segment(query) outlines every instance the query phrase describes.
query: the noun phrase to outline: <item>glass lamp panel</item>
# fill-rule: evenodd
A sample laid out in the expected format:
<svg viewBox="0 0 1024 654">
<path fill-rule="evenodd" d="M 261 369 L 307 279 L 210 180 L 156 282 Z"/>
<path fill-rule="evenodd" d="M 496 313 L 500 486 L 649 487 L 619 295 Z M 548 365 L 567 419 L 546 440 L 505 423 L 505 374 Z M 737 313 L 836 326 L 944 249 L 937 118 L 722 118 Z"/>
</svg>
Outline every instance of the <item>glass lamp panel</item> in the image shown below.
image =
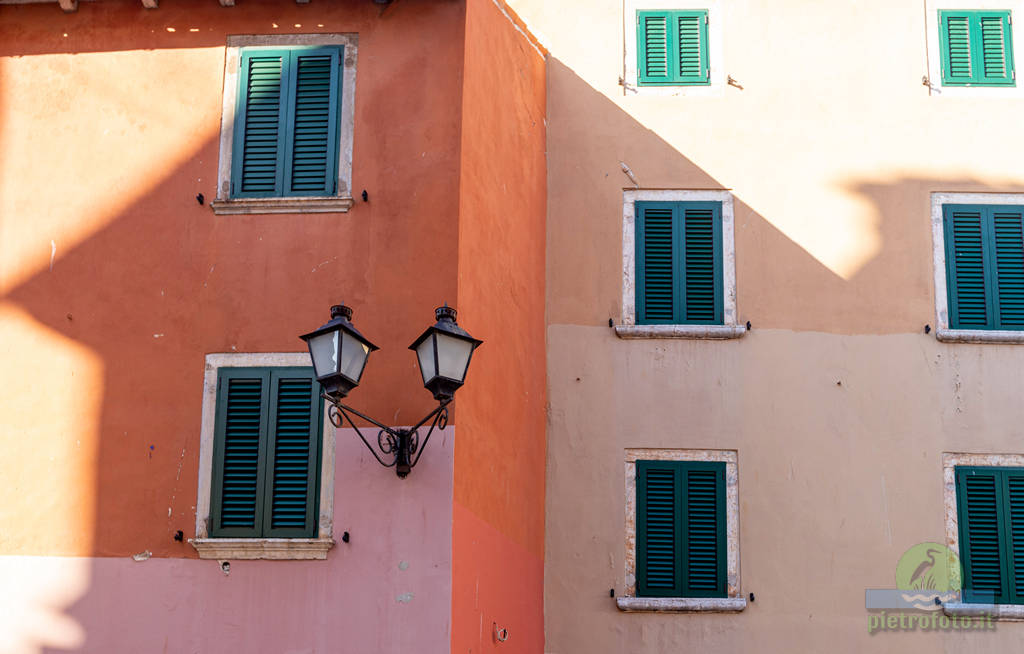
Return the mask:
<svg viewBox="0 0 1024 654">
<path fill-rule="evenodd" d="M 309 341 L 309 347 L 316 375 L 319 378 L 336 373 L 338 369 L 339 343 L 338 339 L 339 335 L 338 330 L 313 337 Z"/>
<path fill-rule="evenodd" d="M 464 378 L 473 347 L 473 342 L 438 333 L 434 335 L 437 340 L 438 366 L 438 375 L 462 382 Z"/>
<path fill-rule="evenodd" d="M 432 334 L 422 342 L 416 349 L 417 356 L 424 384 L 425 384 L 436 376 L 436 372 L 434 368 L 434 358 L 433 349 L 435 336 Z"/>
<path fill-rule="evenodd" d="M 369 348 L 364 344 L 354 337 L 347 333 L 343 333 L 340 371 L 342 375 L 354 382 L 358 383 L 360 379 L 367 358 L 369 353 Z"/>
</svg>

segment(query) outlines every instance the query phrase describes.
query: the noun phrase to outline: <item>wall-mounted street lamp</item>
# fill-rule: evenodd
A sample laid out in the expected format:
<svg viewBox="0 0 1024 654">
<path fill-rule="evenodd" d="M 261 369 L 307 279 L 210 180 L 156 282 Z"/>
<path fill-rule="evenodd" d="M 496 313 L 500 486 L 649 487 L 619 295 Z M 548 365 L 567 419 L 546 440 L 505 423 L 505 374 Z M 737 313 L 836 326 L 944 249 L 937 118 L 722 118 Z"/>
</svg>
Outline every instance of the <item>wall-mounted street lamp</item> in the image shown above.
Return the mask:
<svg viewBox="0 0 1024 654">
<path fill-rule="evenodd" d="M 455 391 L 463 385 L 473 351 L 483 342 L 472 337 L 456 324 L 456 311 L 446 305 L 435 310 L 437 323 L 426 330 L 408 349 L 415 350 L 425 388 L 432 392 L 439 405 L 413 427 L 406 429 L 389 427 L 342 403 L 342 399 L 358 385 L 370 353 L 378 348 L 361 334 L 351 322 L 352 310 L 344 305 L 331 306 L 331 320 L 316 330 L 300 337 L 307 343 L 316 376 L 322 387 L 322 396 L 330 403 L 329 418 L 336 427 L 340 427 L 347 421 L 381 465 L 395 468 L 398 476 L 404 478 L 417 463 L 435 427 L 444 430 L 448 420 L 448 406 L 453 400 Z M 381 456 L 353 422 L 350 413 L 378 427 L 377 444 Z M 421 446 L 417 430 L 428 422 L 432 421 Z M 394 457 L 388 462 L 380 456 Z"/>
</svg>

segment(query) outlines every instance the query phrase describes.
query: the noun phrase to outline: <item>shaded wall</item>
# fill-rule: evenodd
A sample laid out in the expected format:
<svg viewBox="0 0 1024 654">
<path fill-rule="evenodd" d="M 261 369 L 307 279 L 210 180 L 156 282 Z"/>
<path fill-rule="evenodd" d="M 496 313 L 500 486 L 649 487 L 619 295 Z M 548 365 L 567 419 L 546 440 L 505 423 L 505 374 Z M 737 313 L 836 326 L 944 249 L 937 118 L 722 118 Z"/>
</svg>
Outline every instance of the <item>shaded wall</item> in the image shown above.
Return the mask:
<svg viewBox="0 0 1024 654">
<path fill-rule="evenodd" d="M 302 4 L 252 0 L 230 9 L 208 2 L 169 3 L 151 12 L 132 2 L 82 3 L 77 13 L 65 15 L 54 5 L 0 7 L 0 380 L 0 450 L 0 568 L 6 609 L 0 630 L 1 651 L 169 651 L 448 652 L 451 641 L 451 534 L 454 427 L 434 436 L 414 475 L 402 481 L 378 465 L 348 431 L 338 433 L 333 548 L 325 561 L 232 561 L 230 575 L 172 538 L 180 528 L 186 540 L 194 535 L 204 362 L 206 353 L 302 351 L 297 335 L 326 322 L 329 306 L 341 300 L 354 308 L 356 325 L 380 346 L 351 402 L 376 417 L 396 425 L 413 423 L 434 405 L 405 346 L 433 319 L 433 307 L 458 297 L 457 261 L 464 6 L 456 0 L 405 0 L 383 10 L 370 2 Z M 215 194 L 226 35 L 357 31 L 359 37 L 353 157 L 354 208 L 347 214 L 215 216 L 207 205 Z"/>
<path fill-rule="evenodd" d="M 158 556 L 195 556 L 191 548 L 170 539 L 177 529 L 192 537 L 204 358 L 207 352 L 302 351 L 297 335 L 325 322 L 330 304 L 343 300 L 354 308 L 359 329 L 385 349 L 375 355 L 353 400 L 370 413 L 398 424 L 415 421 L 432 406 L 406 345 L 432 320 L 432 307 L 456 295 L 457 223 L 437 216 L 457 216 L 463 9 L 458 2 L 408 1 L 383 13 L 369 2 L 311 6 L 257 1 L 229 10 L 204 1 L 146 12 L 132 3 L 84 3 L 76 14 L 64 15 L 50 5 L 0 8 L 5 36 L 0 47 L 2 177 L 0 181 L 0 283 L 6 364 L 1 372 L 3 415 L 21 416 L 3 427 L 3 484 L 1 553 L 128 555 L 148 549 Z M 370 194 L 347 214 L 217 216 L 195 196 L 215 197 L 225 38 L 227 34 L 286 32 L 358 32 L 360 37 L 355 116 L 353 186 Z M 73 419 L 56 409 L 66 402 Z"/>
<path fill-rule="evenodd" d="M 503 646 L 517 652 L 543 652 L 543 564 L 545 432 L 544 290 L 545 160 L 545 59 L 515 23 L 518 19 L 493 0 L 469 0 L 467 8 L 462 118 L 459 245 L 459 301 L 461 325 L 487 342 L 475 354 L 466 387 L 459 392 L 459 439 L 455 449 L 453 548 L 453 653 L 498 651 L 493 627 L 508 629 L 509 639 Z"/>
<path fill-rule="evenodd" d="M 1020 453 L 1023 412 L 1017 398 L 1024 352 L 1019 346 L 942 344 L 923 329 L 935 321 L 929 193 L 936 191 L 1024 192 L 1024 166 L 1016 153 L 1024 143 L 1024 132 L 1011 126 L 1020 100 L 940 98 L 920 83 L 926 71 L 923 3 L 720 2 L 725 70 L 743 89 L 727 86 L 711 97 L 625 96 L 622 85 L 623 3 L 611 0 L 561 3 L 515 0 L 514 6 L 551 51 L 548 70 L 549 209 L 547 258 L 549 415 L 545 580 L 546 650 L 552 654 L 687 651 L 903 652 L 908 648 L 980 653 L 1015 647 L 1022 635 L 1018 624 L 1001 622 L 994 633 L 869 634 L 864 589 L 895 587 L 894 570 L 901 554 L 915 543 L 945 540 L 941 456 L 944 451 Z M 738 450 L 741 592 L 756 598 L 742 614 L 621 614 L 607 592 L 623 593 L 626 540 L 624 449 L 641 447 Z M 731 189 L 735 199 L 739 319 L 754 329 L 738 341 L 619 340 L 607 325 L 622 318 L 622 188 L 633 188 L 620 163 L 628 164 L 642 188 Z"/>
</svg>

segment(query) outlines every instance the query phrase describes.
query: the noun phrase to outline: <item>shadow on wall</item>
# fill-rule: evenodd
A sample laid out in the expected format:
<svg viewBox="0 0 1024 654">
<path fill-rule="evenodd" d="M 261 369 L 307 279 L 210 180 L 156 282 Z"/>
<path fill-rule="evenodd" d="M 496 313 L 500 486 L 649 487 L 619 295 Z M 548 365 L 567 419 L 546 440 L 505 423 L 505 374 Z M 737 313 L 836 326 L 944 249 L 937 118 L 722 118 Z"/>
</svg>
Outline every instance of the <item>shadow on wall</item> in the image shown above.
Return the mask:
<svg viewBox="0 0 1024 654">
<path fill-rule="evenodd" d="M 735 207 L 738 305 L 740 320 L 761 328 L 865 334 L 916 332 L 934 320 L 930 212 L 930 191 L 1024 192 L 1023 184 L 996 187 L 968 177 L 933 177 L 904 174 L 870 180 L 851 179 L 844 186 L 823 191 L 856 202 L 864 214 L 861 223 L 870 227 L 863 237 L 878 244 L 873 255 L 848 279 L 839 276 L 776 227 L 784 217 L 761 214 L 744 200 L 743 180 L 716 179 L 647 126 L 637 120 L 554 57 L 548 57 L 549 120 L 548 324 L 603 324 L 621 316 L 621 189 L 635 186 L 619 165 L 626 162 L 642 189 L 733 189 Z M 620 101 L 644 111 L 674 103 L 704 102 L 711 112 L 719 99 L 627 97 Z M 800 197 L 800 180 L 791 180 L 792 186 L 778 190 L 794 197 L 794 210 L 805 211 L 809 200 Z M 789 148 L 811 147 L 812 133 L 791 140 Z M 736 152 L 736 156 L 770 159 L 770 153 Z M 779 179 L 784 173 L 765 167 L 765 175 Z M 820 220 L 829 221 L 829 206 L 820 207 Z M 730 87 L 726 96 L 744 92 Z M 701 136 L 714 142 L 715 133 Z"/>
<path fill-rule="evenodd" d="M 36 652 L 45 647 L 107 651 L 119 643 L 120 608 L 150 609 L 156 630 L 138 651 L 157 651 L 176 629 L 199 628 L 198 604 L 188 602 L 197 575 L 218 580 L 215 564 L 194 562 L 195 553 L 185 541 L 194 535 L 204 353 L 303 351 L 298 334 L 325 322 L 329 305 L 342 299 L 356 308 L 359 328 L 391 350 L 378 356 L 364 379 L 361 409 L 402 422 L 434 408 L 405 346 L 431 318 L 433 306 L 456 295 L 456 271 L 439 269 L 435 260 L 454 260 L 454 226 L 409 217 L 456 214 L 457 113 L 449 109 L 458 76 L 443 74 L 460 60 L 455 40 L 462 11 L 456 2 L 411 1 L 384 15 L 371 2 L 321 7 L 322 24 L 302 27 L 312 5 L 257 3 L 229 10 L 207 2 L 146 12 L 136 3 L 84 3 L 78 13 L 64 16 L 55 5 L 1 7 L 5 36 L 0 45 L 0 73 L 22 65 L 50 72 L 48 84 L 28 87 L 17 116 L 5 105 L 2 125 L 24 127 L 29 106 L 64 91 L 95 51 L 109 68 L 183 59 L 202 75 L 161 83 L 160 92 L 192 106 L 202 130 L 171 135 L 175 151 L 151 170 L 128 169 L 108 140 L 99 149 L 117 185 L 83 188 L 76 163 L 110 115 L 71 116 L 48 133 L 0 133 L 0 146 L 26 151 L 28 138 L 42 144 L 30 163 L 4 167 L 5 184 L 40 189 L 5 198 L 13 210 L 0 218 L 0 235 L 12 236 L 22 259 L 5 262 L 0 287 L 0 350 L 9 366 L 0 376 L 9 391 L 2 404 L 5 469 L 19 480 L 5 491 L 0 550 L 0 562 L 2 596 L 17 610 L 4 612 L 0 651 Z M 225 30 L 266 33 L 272 24 L 289 25 L 289 31 L 355 31 L 390 54 L 361 60 L 357 118 L 355 185 L 371 189 L 372 203 L 358 203 L 349 214 L 214 216 L 208 205 L 215 192 Z M 66 225 L 84 232 L 79 239 L 57 237 L 52 259 L 48 232 L 45 257 L 20 252 L 40 238 L 32 213 L 75 193 L 83 209 L 61 217 Z M 284 592 L 300 579 L 326 576 L 317 564 L 282 563 L 257 576 L 261 594 L 270 579 Z M 160 156 L 168 128 L 154 111 L 123 128 Z M 422 464 L 419 477 L 443 462 L 444 439 L 436 435 Z M 113 113 L 126 111 L 120 94 L 81 92 Z M 439 33 L 452 45 L 424 64 L 420 53 Z M 162 567 L 170 579 L 119 572 L 124 565 Z M 428 521 L 418 515 L 395 522 L 406 538 Z M 450 493 L 450 459 L 447 479 L 420 494 Z M 269 624 L 273 616 L 254 613 L 238 624 Z M 240 604 L 255 587 L 238 582 L 233 591 Z M 374 604 L 352 617 L 375 625 Z M 29 173 L 55 160 L 61 175 Z M 12 82 L 0 79 L 1 101 L 14 97 Z M 157 620 L 166 611 L 178 611 L 177 628 Z M 379 636 L 381 644 L 406 638 L 399 630 Z M 434 572 L 443 568 L 448 551 L 430 560 Z M 189 49 L 161 59 L 158 49 Z M 399 46 L 417 32 L 424 43 Z M 390 69 L 391 75 L 373 75 L 374 67 Z M 448 600 L 434 602 L 445 616 Z M 38 56 L 82 53 L 80 58 Z M 287 577 L 304 566 L 311 574 Z M 335 549 L 333 564 L 346 561 Z"/>
</svg>

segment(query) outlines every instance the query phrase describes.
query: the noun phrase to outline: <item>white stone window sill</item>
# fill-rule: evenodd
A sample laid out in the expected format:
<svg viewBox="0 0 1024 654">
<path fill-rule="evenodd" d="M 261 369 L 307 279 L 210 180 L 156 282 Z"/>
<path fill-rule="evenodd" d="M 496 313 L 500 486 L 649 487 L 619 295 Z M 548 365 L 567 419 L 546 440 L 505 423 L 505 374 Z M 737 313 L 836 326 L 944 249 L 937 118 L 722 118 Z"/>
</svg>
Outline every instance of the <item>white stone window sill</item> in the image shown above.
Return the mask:
<svg viewBox="0 0 1024 654">
<path fill-rule="evenodd" d="M 990 617 L 994 620 L 1015 621 L 1024 621 L 1024 605 L 998 604 L 985 604 L 950 602 L 943 605 L 944 614 L 951 616 L 974 617 Z"/>
<path fill-rule="evenodd" d="M 615 333 L 618 337 L 624 339 L 710 339 L 714 340 L 737 339 L 743 337 L 746 333 L 746 328 L 741 325 L 627 325 L 623 324 L 614 326 Z"/>
<path fill-rule="evenodd" d="M 970 330 L 948 329 L 938 329 L 935 334 L 938 341 L 964 343 L 1002 343 L 1007 344 L 1024 343 L 1024 331 L 1002 330 Z"/>
<path fill-rule="evenodd" d="M 657 598 L 621 596 L 616 598 L 616 605 L 619 610 L 625 612 L 669 612 L 682 613 L 705 612 L 739 612 L 745 610 L 748 601 L 743 597 L 721 598 Z"/>
<path fill-rule="evenodd" d="M 234 560 L 247 559 L 298 560 L 326 559 L 328 550 L 335 544 L 332 538 L 198 538 L 188 540 L 197 551 L 201 559 Z"/>
<path fill-rule="evenodd" d="M 216 215 L 301 213 L 322 213 L 347 212 L 354 205 L 353 198 L 346 196 L 330 197 L 261 198 L 219 199 L 212 201 L 210 205 Z"/>
</svg>

